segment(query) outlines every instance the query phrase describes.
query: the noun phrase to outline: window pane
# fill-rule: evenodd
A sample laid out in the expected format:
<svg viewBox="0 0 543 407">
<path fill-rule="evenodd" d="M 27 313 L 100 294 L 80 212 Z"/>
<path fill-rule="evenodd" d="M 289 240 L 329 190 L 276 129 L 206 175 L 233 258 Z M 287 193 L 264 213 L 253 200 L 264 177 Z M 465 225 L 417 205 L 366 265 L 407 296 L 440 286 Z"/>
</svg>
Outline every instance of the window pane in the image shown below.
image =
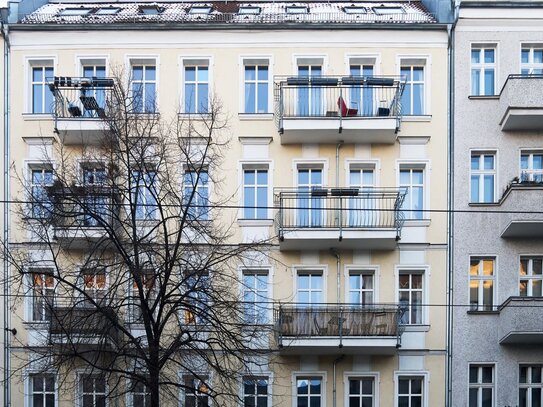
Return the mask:
<svg viewBox="0 0 543 407">
<path fill-rule="evenodd" d="M 479 192 L 480 186 L 479 181 L 480 177 L 477 175 L 472 175 L 471 178 L 471 197 L 470 201 L 473 202 L 479 202 Z"/>
<path fill-rule="evenodd" d="M 487 63 L 492 63 L 494 62 L 495 50 L 493 49 L 485 49 L 484 52 L 484 62 Z"/>
<path fill-rule="evenodd" d="M 494 87 L 494 70 L 492 69 L 486 69 L 484 74 L 485 86 L 485 95 L 493 95 L 495 94 Z"/>
<path fill-rule="evenodd" d="M 472 95 L 479 95 L 481 94 L 480 89 L 480 73 L 481 73 L 479 69 L 472 69 Z"/>
<path fill-rule="evenodd" d="M 493 407 L 492 398 L 493 390 L 488 388 L 483 388 L 482 391 L 482 407 Z"/>
<path fill-rule="evenodd" d="M 529 62 L 529 58 L 530 50 L 528 49 L 522 49 L 521 52 L 521 62 L 523 63 L 527 63 Z"/>
<path fill-rule="evenodd" d="M 474 63 L 480 63 L 480 54 L 481 50 L 477 49 L 473 49 L 471 52 L 471 62 Z"/>
<path fill-rule="evenodd" d="M 485 155 L 484 158 L 484 169 L 494 169 L 494 155 Z"/>
<path fill-rule="evenodd" d="M 484 178 L 484 202 L 493 202 L 494 200 L 494 175 L 485 175 Z"/>
<path fill-rule="evenodd" d="M 256 67 L 254 66 L 246 66 L 245 69 L 245 80 L 251 80 L 251 81 L 256 79 Z"/>
</svg>

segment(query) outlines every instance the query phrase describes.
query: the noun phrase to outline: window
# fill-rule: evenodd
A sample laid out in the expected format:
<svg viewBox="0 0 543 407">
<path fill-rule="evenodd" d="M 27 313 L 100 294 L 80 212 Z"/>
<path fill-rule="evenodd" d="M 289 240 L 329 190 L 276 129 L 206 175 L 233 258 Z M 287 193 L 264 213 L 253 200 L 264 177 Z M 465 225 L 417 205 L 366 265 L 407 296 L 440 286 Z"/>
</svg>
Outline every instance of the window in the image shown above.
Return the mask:
<svg viewBox="0 0 543 407">
<path fill-rule="evenodd" d="M 192 6 L 189 11 L 189 14 L 209 14 L 211 11 L 211 7 Z"/>
<path fill-rule="evenodd" d="M 375 407 L 375 394 L 374 383 L 375 381 L 373 377 L 350 377 L 348 380 L 348 407 Z"/>
<path fill-rule="evenodd" d="M 398 386 L 397 403 L 398 407 L 420 407 L 424 406 L 424 377 L 405 377 L 400 376 L 398 379 Z"/>
<path fill-rule="evenodd" d="M 537 297 L 543 296 L 542 288 L 543 276 L 542 267 L 543 261 L 543 257 L 523 257 L 520 258 L 520 282 L 519 286 L 520 296 Z"/>
<path fill-rule="evenodd" d="M 367 13 L 367 11 L 365 7 L 357 6 L 346 6 L 348 7 L 344 7 L 344 12 L 347 14 L 363 14 Z"/>
<path fill-rule="evenodd" d="M 206 65 L 184 65 L 184 113 L 208 113 L 209 107 L 209 67 Z"/>
<path fill-rule="evenodd" d="M 325 211 L 323 211 L 324 199 L 315 193 L 316 190 L 322 189 L 323 185 L 323 171 L 319 168 L 298 168 L 298 201 L 296 204 L 297 208 L 297 225 L 303 227 L 311 227 L 322 226 L 324 222 Z"/>
<path fill-rule="evenodd" d="M 401 101 L 402 114 L 407 115 L 424 115 L 426 110 L 425 105 L 425 67 L 418 65 L 402 65 L 400 69 L 400 73 L 403 78 L 405 78 L 405 86 Z"/>
<path fill-rule="evenodd" d="M 55 281 L 51 270 L 34 270 L 30 273 L 31 295 L 31 321 L 49 321 L 51 318 L 51 313 L 54 302 L 54 297 Z"/>
<path fill-rule="evenodd" d="M 54 77 L 54 70 L 52 66 L 31 66 L 31 87 L 32 93 L 31 97 L 32 103 L 32 113 L 36 114 L 51 113 L 53 112 L 54 104 L 54 97 L 48 86 L 48 80 Z"/>
<path fill-rule="evenodd" d="M 523 45 L 521 51 L 521 74 L 525 75 L 538 74 L 543 74 L 543 45 L 533 46 L 527 45 Z"/>
<path fill-rule="evenodd" d="M 190 219 L 199 220 L 209 220 L 209 176 L 207 170 L 199 170 L 197 171 L 186 171 L 184 175 L 184 203 Z"/>
<path fill-rule="evenodd" d="M 543 152 L 521 152 L 520 169 L 521 169 L 520 180 L 522 182 L 534 182 L 543 183 Z"/>
<path fill-rule="evenodd" d="M 268 218 L 268 169 L 243 169 L 243 219 L 264 219 Z"/>
<path fill-rule="evenodd" d="M 400 271 L 398 283 L 398 297 L 400 306 L 403 312 L 401 319 L 401 324 L 423 324 L 423 289 L 424 277 L 422 271 L 411 271 L 413 272 Z"/>
<path fill-rule="evenodd" d="M 286 9 L 286 13 L 289 14 L 304 14 L 309 12 L 309 10 L 307 7 L 299 6 L 287 6 Z"/>
<path fill-rule="evenodd" d="M 472 152 L 471 157 L 471 176 L 470 181 L 471 197 L 470 201 L 473 203 L 488 203 L 495 202 L 496 164 L 495 153 L 488 153 Z"/>
<path fill-rule="evenodd" d="M 157 83 L 156 66 L 149 64 L 134 64 L 132 67 L 132 80 L 131 84 L 132 98 L 132 110 L 136 113 L 155 113 L 157 109 L 156 98 Z"/>
<path fill-rule="evenodd" d="M 41 219 L 50 217 L 53 209 L 53 205 L 48 194 L 47 187 L 50 187 L 53 183 L 53 170 L 49 167 L 30 167 L 30 174 L 31 206 L 31 218 Z"/>
<path fill-rule="evenodd" d="M 423 219 L 424 201 L 424 168 L 413 168 L 405 166 L 400 168 L 400 173 L 399 186 L 408 189 L 402 205 L 402 209 L 404 212 L 405 219 L 411 219 L 418 220 Z"/>
<path fill-rule="evenodd" d="M 242 15 L 253 14 L 260 14 L 261 12 L 261 8 L 259 7 L 245 6 L 241 6 L 238 11 L 238 14 L 244 14 Z"/>
<path fill-rule="evenodd" d="M 144 304 L 146 303 L 150 310 L 153 307 L 156 299 L 157 289 L 155 281 L 156 279 L 155 274 L 151 271 L 141 273 L 140 278 L 140 285 L 135 278 L 132 283 L 131 322 L 136 323 L 143 323 L 143 316 Z M 140 286 L 141 288 L 141 295 L 140 292 Z"/>
<path fill-rule="evenodd" d="M 101 8 L 100 8 L 93 13 L 96 15 L 113 15 L 117 14 L 120 10 L 120 8 L 112 7 L 103 7 Z"/>
<path fill-rule="evenodd" d="M 269 377 L 247 376 L 243 376 L 243 407 L 272 407 L 269 399 Z"/>
<path fill-rule="evenodd" d="M 323 273 L 320 271 L 299 271 L 297 275 L 297 302 L 306 305 L 317 305 L 323 303 Z"/>
<path fill-rule="evenodd" d="M 299 86 L 297 89 L 297 115 L 302 117 L 313 116 L 322 116 L 324 111 L 324 101 L 323 92 L 326 88 L 318 85 L 314 86 L 309 86 Z M 321 65 L 311 64 L 303 64 L 298 66 L 298 76 L 305 78 L 313 78 L 322 76 L 323 70 Z"/>
<path fill-rule="evenodd" d="M 150 390 L 144 383 L 138 382 L 132 382 L 131 386 L 131 390 L 129 396 L 131 403 L 130 405 L 133 407 L 151 407 L 151 395 Z"/>
<path fill-rule="evenodd" d="M 209 297 L 211 280 L 208 273 L 204 271 L 187 271 L 186 273 L 184 286 L 187 303 L 184 314 L 184 320 L 185 324 L 196 324 L 200 325 L 208 323 L 210 309 L 210 301 Z"/>
<path fill-rule="evenodd" d="M 323 381 L 322 377 L 296 377 L 296 397 L 297 402 L 296 407 L 320 407 L 324 405 L 324 394 Z"/>
<path fill-rule="evenodd" d="M 493 258 L 470 258 L 470 274 L 469 278 L 470 290 L 470 310 L 475 311 L 491 311 L 493 308 L 495 272 L 495 262 Z"/>
<path fill-rule="evenodd" d="M 357 109 L 357 114 L 363 116 L 375 116 L 374 88 L 370 86 L 362 86 L 358 84 L 352 86 L 350 89 L 350 108 Z M 350 64 L 350 75 L 353 77 L 369 77 L 374 75 L 374 68 L 373 64 Z M 364 9 L 363 7 L 355 7 L 357 8 Z M 346 12 L 347 8 L 345 8 Z"/>
<path fill-rule="evenodd" d="M 373 165 L 368 165 L 363 164 L 359 165 L 351 165 L 349 172 L 349 187 L 359 189 L 358 196 L 348 198 L 349 214 L 349 226 L 354 227 L 371 227 L 380 225 L 380 216 L 379 211 L 375 210 L 378 205 L 371 192 L 375 184 L 375 170 Z"/>
<path fill-rule="evenodd" d="M 83 88 L 81 91 L 81 97 L 90 97 L 94 98 L 93 102 L 95 101 L 99 108 L 100 109 L 84 109 L 84 117 L 103 117 L 106 106 L 106 93 L 105 89 L 99 86 L 98 86 L 87 89 Z M 105 65 L 84 64 L 82 67 L 83 77 L 88 78 L 106 78 L 106 69 Z"/>
<path fill-rule="evenodd" d="M 157 207 L 157 192 L 156 188 L 158 181 L 157 176 L 157 172 L 153 170 L 134 170 L 132 173 L 132 204 L 134 207 L 136 220 L 155 220 L 158 214 Z"/>
<path fill-rule="evenodd" d="M 268 286 L 268 274 L 267 270 L 245 270 L 243 273 L 243 292 L 244 312 L 245 322 L 252 324 L 266 324 L 268 321 L 268 313 L 269 307 L 268 303 L 269 299 Z"/>
<path fill-rule="evenodd" d="M 494 365 L 469 365 L 469 407 L 494 407 Z"/>
<path fill-rule="evenodd" d="M 542 365 L 521 365 L 519 368 L 519 407 L 526 407 L 543 406 L 543 386 Z"/>
<path fill-rule="evenodd" d="M 80 375 L 79 380 L 80 407 L 107 407 L 106 379 L 102 377 L 93 375 Z"/>
<path fill-rule="evenodd" d="M 183 407 L 209 407 L 209 395 L 208 397 L 209 389 L 207 383 L 207 377 L 203 376 L 199 378 L 192 376 L 187 375 L 183 377 L 184 383 L 184 402 Z"/>
<path fill-rule="evenodd" d="M 472 46 L 471 53 L 471 94 L 475 96 L 480 96 L 495 95 L 496 81 L 496 47 L 491 45 L 492 46 Z"/>
<path fill-rule="evenodd" d="M 52 407 L 56 406 L 55 376 L 52 374 L 32 374 L 29 376 L 30 384 L 30 407 Z"/>
<path fill-rule="evenodd" d="M 403 8 L 399 7 L 373 7 L 375 14 L 382 15 L 399 14 L 403 14 L 404 12 Z"/>
<path fill-rule="evenodd" d="M 81 8 L 67 8 L 63 10 L 59 13 L 59 15 L 64 16 L 85 16 L 89 14 L 93 9 L 80 7 Z"/>
<path fill-rule="evenodd" d="M 159 7 L 155 5 L 153 6 L 139 6 L 139 13 L 145 15 L 156 15 L 160 14 L 165 10 L 161 7 Z"/>
<path fill-rule="evenodd" d="M 104 300 L 106 291 L 107 279 L 105 269 L 101 268 L 95 269 L 85 269 L 81 271 L 84 294 L 83 301 L 84 301 L 84 305 L 93 307 L 97 304 L 100 305 Z"/>
<path fill-rule="evenodd" d="M 91 165 L 90 163 L 84 165 L 82 169 L 83 182 L 82 183 L 87 193 L 84 199 L 83 208 L 80 209 L 82 213 L 78 215 L 78 220 L 81 226 L 90 227 L 94 227 L 99 226 L 101 220 L 103 223 L 108 217 L 108 198 L 106 194 L 100 193 L 100 189 L 106 185 L 106 172 L 105 167 L 98 165 Z"/>
<path fill-rule="evenodd" d="M 353 304 L 369 305 L 374 303 L 374 275 L 372 271 L 349 271 L 349 302 Z"/>
<path fill-rule="evenodd" d="M 245 113 L 268 113 L 269 87 L 269 66 L 262 64 L 255 65 L 249 64 L 244 64 L 244 83 L 245 105 Z"/>
</svg>

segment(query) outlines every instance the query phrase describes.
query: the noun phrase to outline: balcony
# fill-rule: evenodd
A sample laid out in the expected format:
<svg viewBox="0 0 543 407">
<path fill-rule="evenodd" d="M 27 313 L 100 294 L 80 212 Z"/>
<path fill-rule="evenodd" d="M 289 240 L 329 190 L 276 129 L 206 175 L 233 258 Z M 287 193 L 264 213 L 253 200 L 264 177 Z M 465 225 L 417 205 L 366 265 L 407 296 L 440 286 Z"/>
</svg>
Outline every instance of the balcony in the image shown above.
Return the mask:
<svg viewBox="0 0 543 407">
<path fill-rule="evenodd" d="M 502 115 L 500 123 L 503 131 L 539 131 L 543 130 L 543 75 L 537 74 L 530 75 L 509 75 L 507 80 L 504 85 L 500 94 L 500 111 Z"/>
<path fill-rule="evenodd" d="M 275 205 L 278 209 L 276 217 L 277 231 L 281 250 L 327 250 L 333 247 L 343 249 L 393 250 L 401 236 L 401 230 L 403 223 L 403 214 L 400 209 L 406 193 L 405 188 L 315 188 L 311 190 L 275 190 Z"/>
<path fill-rule="evenodd" d="M 322 76 L 298 76 L 294 77 L 275 77 L 276 118 L 282 144 L 305 143 L 335 143 L 341 141 L 348 143 L 368 143 L 391 144 L 395 142 L 401 121 L 401 100 L 404 84 L 399 77 L 362 76 L 358 77 Z"/>
<path fill-rule="evenodd" d="M 309 306 L 302 304 L 297 304 L 286 306 L 279 306 L 275 311 L 275 321 L 278 337 L 278 343 L 283 353 L 300 354 L 393 354 L 401 344 L 402 325 L 400 325 L 401 311 L 398 306 L 364 306 L 352 304 L 324 304 L 317 306 Z"/>
<path fill-rule="evenodd" d="M 98 78 L 54 77 L 49 83 L 49 88 L 54 96 L 54 107 L 53 114 L 55 122 L 55 130 L 64 144 L 99 144 L 108 129 L 107 119 L 108 115 L 108 106 L 110 106 L 114 90 L 114 80 L 109 78 Z"/>
<path fill-rule="evenodd" d="M 508 239 L 532 239 L 543 240 L 543 214 L 541 214 L 541 203 L 543 199 L 543 182 L 523 181 L 525 182 L 512 182 L 505 191 L 500 201 L 501 206 L 499 211 L 503 211 L 500 217 L 500 229 L 502 230 L 501 237 Z"/>
<path fill-rule="evenodd" d="M 509 297 L 499 308 L 499 342 L 503 345 L 524 345 L 528 344 L 539 345 L 543 345 L 543 313 L 540 311 L 543 306 L 543 297 Z"/>
<path fill-rule="evenodd" d="M 50 342 L 55 345 L 102 346 L 113 346 L 118 340 L 118 329 L 116 325 L 118 318 L 114 309 L 109 307 L 102 307 L 98 310 L 97 308 L 71 305 L 53 307 L 50 324 Z"/>
</svg>

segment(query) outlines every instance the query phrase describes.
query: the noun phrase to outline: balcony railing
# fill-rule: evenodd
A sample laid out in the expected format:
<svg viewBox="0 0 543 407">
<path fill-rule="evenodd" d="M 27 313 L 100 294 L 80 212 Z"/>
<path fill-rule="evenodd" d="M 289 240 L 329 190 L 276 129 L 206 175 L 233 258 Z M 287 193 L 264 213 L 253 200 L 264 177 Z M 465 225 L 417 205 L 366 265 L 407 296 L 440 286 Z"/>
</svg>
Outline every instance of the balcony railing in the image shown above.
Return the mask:
<svg viewBox="0 0 543 407">
<path fill-rule="evenodd" d="M 285 132 L 284 119 L 323 119 L 339 121 L 339 129 L 341 130 L 345 121 L 349 121 L 365 119 L 394 119 L 396 132 L 400 125 L 401 115 L 401 99 L 404 83 L 400 77 L 360 76 L 294 76 L 290 77 L 275 77 L 276 116 L 278 128 L 281 133 Z"/>
<path fill-rule="evenodd" d="M 305 304 L 296 304 L 294 305 L 282 305 L 275 309 L 275 322 L 278 335 L 279 344 L 282 344 L 282 340 L 287 337 L 292 338 L 319 338 L 330 337 L 340 339 L 344 337 L 348 338 L 357 337 L 394 337 L 399 345 L 401 337 L 403 331 L 400 322 L 403 311 L 398 305 L 388 305 L 330 304 L 309 305 Z"/>
<path fill-rule="evenodd" d="M 541 131 L 543 128 L 543 74 L 514 74 L 509 75 L 499 95 L 499 107 L 501 115 L 500 124 L 503 131 Z"/>
<path fill-rule="evenodd" d="M 305 229 L 337 229 L 341 230 L 358 229 L 395 229 L 399 237 L 404 218 L 400 209 L 407 192 L 405 188 L 322 188 L 307 190 L 296 189 L 290 190 L 278 190 L 275 194 L 275 204 L 278 209 L 277 220 L 279 238 L 283 239 L 285 231 Z"/>
</svg>

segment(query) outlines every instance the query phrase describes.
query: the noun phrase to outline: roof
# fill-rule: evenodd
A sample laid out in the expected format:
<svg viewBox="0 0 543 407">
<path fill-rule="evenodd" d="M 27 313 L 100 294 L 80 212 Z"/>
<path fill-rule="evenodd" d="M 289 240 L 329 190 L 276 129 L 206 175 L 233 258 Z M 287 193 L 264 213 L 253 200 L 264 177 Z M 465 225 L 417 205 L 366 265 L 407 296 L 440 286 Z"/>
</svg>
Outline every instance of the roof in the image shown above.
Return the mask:
<svg viewBox="0 0 543 407">
<path fill-rule="evenodd" d="M 251 2 L 223 1 L 221 2 L 170 2 L 158 3 L 154 2 L 76 3 L 48 3 L 22 19 L 21 24 L 87 25 L 92 24 L 176 24 L 207 25 L 211 24 L 260 25 L 287 24 L 291 25 L 304 24 L 399 24 L 436 23 L 436 19 L 426 10 L 420 1 L 374 2 L 370 1 L 362 2 L 283 2 Z"/>
</svg>

